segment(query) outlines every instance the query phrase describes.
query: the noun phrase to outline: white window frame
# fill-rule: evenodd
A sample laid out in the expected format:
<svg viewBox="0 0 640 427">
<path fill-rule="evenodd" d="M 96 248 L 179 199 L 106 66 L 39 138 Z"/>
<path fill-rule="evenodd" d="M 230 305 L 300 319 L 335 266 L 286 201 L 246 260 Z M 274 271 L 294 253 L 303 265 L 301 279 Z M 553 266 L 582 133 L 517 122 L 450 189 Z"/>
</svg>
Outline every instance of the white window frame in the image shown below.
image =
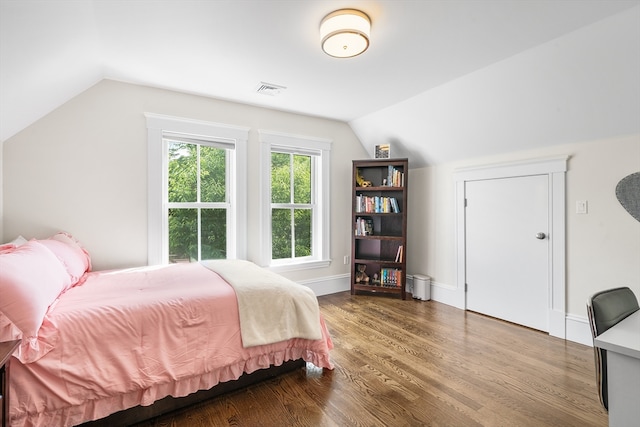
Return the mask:
<svg viewBox="0 0 640 427">
<path fill-rule="evenodd" d="M 246 174 L 247 143 L 249 128 L 150 113 L 145 113 L 147 123 L 148 167 L 148 265 L 168 264 L 168 250 L 167 185 L 168 181 L 167 170 L 168 160 L 167 155 L 168 139 L 185 139 L 192 138 L 196 141 L 208 141 L 214 144 L 222 144 L 230 148 L 227 162 L 229 169 L 227 187 L 228 209 L 227 222 L 227 259 L 246 259 L 246 224 L 247 190 L 246 179 L 242 179 Z"/>
<path fill-rule="evenodd" d="M 332 141 L 327 139 L 296 135 L 263 130 L 258 130 L 261 147 L 261 251 L 262 265 L 278 272 L 326 267 L 330 265 L 330 153 Z M 271 155 L 272 151 L 294 154 L 312 155 L 312 182 L 314 186 L 312 190 L 312 204 L 316 205 L 312 219 L 312 256 L 295 259 L 277 260 L 272 260 L 271 191 Z"/>
</svg>

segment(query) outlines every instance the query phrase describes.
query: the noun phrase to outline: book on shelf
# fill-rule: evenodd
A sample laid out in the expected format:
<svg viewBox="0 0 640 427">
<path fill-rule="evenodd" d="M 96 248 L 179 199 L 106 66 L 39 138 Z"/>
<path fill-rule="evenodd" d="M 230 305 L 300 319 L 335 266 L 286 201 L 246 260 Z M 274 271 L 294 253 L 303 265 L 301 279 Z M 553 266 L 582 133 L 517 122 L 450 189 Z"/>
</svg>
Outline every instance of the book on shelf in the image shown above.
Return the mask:
<svg viewBox="0 0 640 427">
<path fill-rule="evenodd" d="M 400 209 L 396 198 L 390 198 L 390 199 L 392 207 L 392 211 L 395 213 L 400 213 Z"/>
<path fill-rule="evenodd" d="M 403 256 L 403 245 L 400 245 L 398 248 L 395 260 L 395 262 L 402 262 Z"/>
<path fill-rule="evenodd" d="M 400 213 L 399 203 L 395 197 L 371 196 L 367 196 L 359 193 L 356 197 L 356 213 Z"/>
<path fill-rule="evenodd" d="M 402 272 L 400 269 L 388 268 L 382 268 L 380 272 L 380 282 L 381 286 L 386 287 L 392 287 L 396 288 L 401 287 L 402 283 Z"/>
<path fill-rule="evenodd" d="M 404 173 L 390 165 L 388 167 L 388 171 L 386 183 L 387 186 L 396 187 L 404 187 Z"/>
<path fill-rule="evenodd" d="M 355 236 L 369 236 L 374 234 L 374 230 L 373 221 L 371 218 L 361 217 L 356 218 L 355 231 Z"/>
</svg>

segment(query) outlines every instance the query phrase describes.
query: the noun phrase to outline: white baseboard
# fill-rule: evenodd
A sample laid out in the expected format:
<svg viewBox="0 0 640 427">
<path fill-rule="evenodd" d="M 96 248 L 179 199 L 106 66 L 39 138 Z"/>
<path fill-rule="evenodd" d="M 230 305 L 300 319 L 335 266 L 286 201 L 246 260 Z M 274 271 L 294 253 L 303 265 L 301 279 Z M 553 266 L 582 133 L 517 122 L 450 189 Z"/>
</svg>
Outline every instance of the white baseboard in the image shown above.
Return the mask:
<svg viewBox="0 0 640 427">
<path fill-rule="evenodd" d="M 568 314 L 566 317 L 566 339 L 578 343 L 593 347 L 593 340 L 589 323 L 587 318 L 585 317 Z"/>
<path fill-rule="evenodd" d="M 431 291 L 432 300 L 439 302 L 464 310 L 465 306 L 464 291 L 459 291 L 456 287 L 436 282 L 432 282 Z"/>
<path fill-rule="evenodd" d="M 350 274 L 344 274 L 297 282 L 312 289 L 317 296 L 327 295 L 351 290 L 350 289 Z M 589 346 L 593 345 L 588 318 L 569 314 L 565 316 L 566 340 Z M 464 292 L 452 286 L 432 281 L 431 282 L 430 296 L 432 300 L 464 310 L 465 306 L 464 301 Z M 407 292 L 413 292 L 413 276 L 407 274 Z"/>
<path fill-rule="evenodd" d="M 313 279 L 297 282 L 312 289 L 316 296 L 326 295 L 346 291 L 350 291 L 350 274 L 330 276 L 317 279 Z"/>
<path fill-rule="evenodd" d="M 588 318 L 569 314 L 564 315 L 560 312 L 552 321 L 552 327 L 548 333 L 552 336 L 556 336 L 574 342 L 592 347 L 593 343 Z M 452 286 L 431 281 L 431 299 L 435 301 L 455 307 L 464 310 L 465 308 L 465 298 L 464 291 Z"/>
<path fill-rule="evenodd" d="M 430 280 L 430 295 L 432 300 L 459 308 L 464 309 L 464 294 L 462 294 L 454 287 Z M 414 286 L 413 285 L 413 275 L 407 275 L 407 292 L 413 293 Z"/>
</svg>

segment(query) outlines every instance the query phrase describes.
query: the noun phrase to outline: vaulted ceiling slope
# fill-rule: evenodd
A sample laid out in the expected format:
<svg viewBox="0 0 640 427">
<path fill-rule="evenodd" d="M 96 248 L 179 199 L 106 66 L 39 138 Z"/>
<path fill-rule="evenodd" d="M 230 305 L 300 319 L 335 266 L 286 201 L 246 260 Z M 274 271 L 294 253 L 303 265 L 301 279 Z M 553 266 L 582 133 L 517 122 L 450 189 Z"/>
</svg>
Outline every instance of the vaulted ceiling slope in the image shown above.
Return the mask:
<svg viewBox="0 0 640 427">
<path fill-rule="evenodd" d="M 391 142 L 393 155 L 410 156 L 415 167 L 473 156 L 613 135 L 640 132 L 640 0 L 561 0 L 359 1 L 89 0 L 0 0 L 0 142 L 5 140 L 104 78 L 124 81 L 349 122 L 369 153 L 375 144 Z M 371 47 L 363 55 L 348 59 L 331 58 L 320 51 L 318 25 L 327 12 L 346 7 L 358 7 L 372 19 Z M 261 81 L 287 87 L 278 96 L 267 96 L 254 92 Z"/>
</svg>

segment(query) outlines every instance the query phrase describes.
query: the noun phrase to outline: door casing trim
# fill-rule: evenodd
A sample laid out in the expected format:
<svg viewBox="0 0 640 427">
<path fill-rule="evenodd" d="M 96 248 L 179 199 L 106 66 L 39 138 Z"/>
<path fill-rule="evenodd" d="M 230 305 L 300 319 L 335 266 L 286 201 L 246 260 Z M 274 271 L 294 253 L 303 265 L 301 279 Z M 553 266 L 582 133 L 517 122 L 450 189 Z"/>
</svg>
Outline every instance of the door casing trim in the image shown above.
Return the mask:
<svg viewBox="0 0 640 427">
<path fill-rule="evenodd" d="M 556 157 L 532 159 L 514 162 L 502 163 L 461 168 L 454 170 L 455 197 L 456 281 L 456 295 L 457 305 L 466 308 L 466 298 L 465 285 L 466 281 L 465 186 L 466 182 L 480 180 L 518 177 L 536 175 L 547 175 L 549 186 L 549 236 L 551 244 L 549 258 L 549 288 L 548 316 L 549 335 L 565 339 L 566 335 L 566 234 L 565 229 L 566 207 L 566 174 L 569 155 Z"/>
</svg>

